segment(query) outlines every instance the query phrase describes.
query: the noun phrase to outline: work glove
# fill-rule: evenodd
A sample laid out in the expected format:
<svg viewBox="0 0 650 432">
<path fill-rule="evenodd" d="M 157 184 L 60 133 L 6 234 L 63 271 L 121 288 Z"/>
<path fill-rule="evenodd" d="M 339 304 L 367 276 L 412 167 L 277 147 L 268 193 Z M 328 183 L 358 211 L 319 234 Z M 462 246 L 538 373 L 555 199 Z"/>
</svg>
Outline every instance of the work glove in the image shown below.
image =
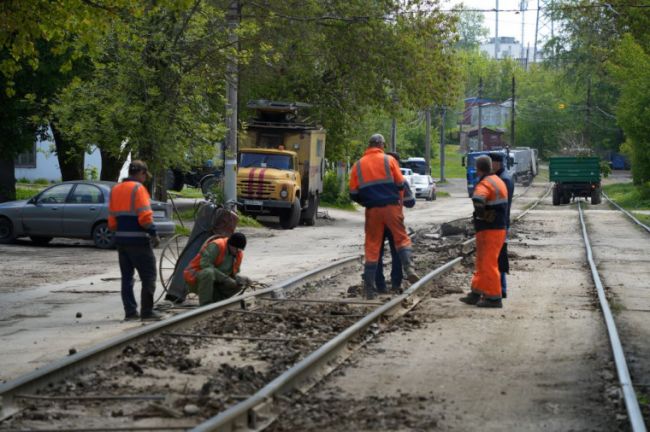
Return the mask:
<svg viewBox="0 0 650 432">
<path fill-rule="evenodd" d="M 157 248 L 160 244 L 161 241 L 159 236 L 156 234 L 150 236 L 150 243 L 152 247 L 153 248 Z"/>
<path fill-rule="evenodd" d="M 235 278 L 235 280 L 238 286 L 241 287 L 247 286 L 251 285 L 252 281 L 251 279 L 245 276 L 241 275 L 236 275 Z"/>
</svg>

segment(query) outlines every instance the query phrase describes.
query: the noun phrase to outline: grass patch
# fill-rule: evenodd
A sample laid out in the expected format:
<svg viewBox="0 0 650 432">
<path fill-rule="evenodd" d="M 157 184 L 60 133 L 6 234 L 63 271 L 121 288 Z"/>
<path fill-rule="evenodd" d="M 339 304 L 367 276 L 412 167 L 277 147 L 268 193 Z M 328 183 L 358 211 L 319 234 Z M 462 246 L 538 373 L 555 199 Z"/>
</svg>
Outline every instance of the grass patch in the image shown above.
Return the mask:
<svg viewBox="0 0 650 432">
<path fill-rule="evenodd" d="M 168 191 L 168 194 L 175 198 L 184 198 L 203 199 L 204 196 L 200 188 L 196 188 L 185 186 L 180 192 L 174 191 Z"/>
<path fill-rule="evenodd" d="M 603 189 L 611 199 L 621 206 L 628 210 L 646 210 L 650 209 L 650 196 L 643 194 L 642 189 L 631 183 L 616 183 L 618 184 L 605 185 Z"/>
<path fill-rule="evenodd" d="M 461 164 L 462 155 L 459 151 L 459 145 L 445 145 L 445 178 L 466 178 L 466 169 Z M 440 159 L 438 154 L 436 157 L 431 160 L 432 172 L 432 177 L 440 179 Z"/>
<path fill-rule="evenodd" d="M 444 191 L 436 191 L 436 196 L 437 198 L 444 197 L 450 197 L 450 194 L 448 192 Z"/>
<path fill-rule="evenodd" d="M 635 217 L 640 221 L 646 225 L 650 225 L 650 215 L 638 214 L 634 214 Z"/>
<path fill-rule="evenodd" d="M 185 235 L 189 236 L 191 231 L 188 227 L 185 227 L 179 224 L 176 224 L 175 227 L 175 234 L 180 235 Z"/>
<path fill-rule="evenodd" d="M 324 207 L 333 208 L 350 211 L 356 211 L 356 208 L 353 202 L 331 202 L 321 201 L 320 203 L 320 207 Z"/>
<path fill-rule="evenodd" d="M 250 227 L 259 228 L 263 226 L 254 218 L 240 213 L 239 216 L 238 227 Z"/>
<path fill-rule="evenodd" d="M 184 221 L 193 221 L 195 216 L 195 209 L 193 208 L 185 208 L 187 209 L 179 210 L 178 213 L 174 212 L 174 215 L 176 219 L 178 219 L 178 215 L 180 215 L 180 219 Z"/>
<path fill-rule="evenodd" d="M 45 188 L 44 186 L 39 184 L 21 183 L 16 185 L 16 200 L 21 200 L 28 199 L 36 195 Z"/>
</svg>

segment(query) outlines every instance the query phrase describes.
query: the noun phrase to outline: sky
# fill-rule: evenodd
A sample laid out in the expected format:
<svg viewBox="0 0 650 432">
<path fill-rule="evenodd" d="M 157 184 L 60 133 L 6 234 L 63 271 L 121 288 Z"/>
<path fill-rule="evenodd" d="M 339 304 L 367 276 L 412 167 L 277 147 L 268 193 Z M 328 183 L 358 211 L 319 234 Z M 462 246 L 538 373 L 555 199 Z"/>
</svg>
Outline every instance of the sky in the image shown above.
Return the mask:
<svg viewBox="0 0 650 432">
<path fill-rule="evenodd" d="M 442 0 L 441 9 L 450 9 L 462 3 L 469 9 L 491 10 L 483 13 L 485 18 L 484 25 L 490 29 L 489 37 L 495 36 L 495 14 L 496 0 Z M 521 20 L 522 14 L 513 12 L 499 12 L 499 36 L 508 36 L 515 37 L 517 41 L 521 41 Z M 524 12 L 524 46 L 529 43 L 532 50 L 534 42 L 535 24 L 536 15 L 537 0 L 528 0 L 528 11 Z M 499 0 L 499 9 L 519 10 L 520 0 Z"/>
</svg>

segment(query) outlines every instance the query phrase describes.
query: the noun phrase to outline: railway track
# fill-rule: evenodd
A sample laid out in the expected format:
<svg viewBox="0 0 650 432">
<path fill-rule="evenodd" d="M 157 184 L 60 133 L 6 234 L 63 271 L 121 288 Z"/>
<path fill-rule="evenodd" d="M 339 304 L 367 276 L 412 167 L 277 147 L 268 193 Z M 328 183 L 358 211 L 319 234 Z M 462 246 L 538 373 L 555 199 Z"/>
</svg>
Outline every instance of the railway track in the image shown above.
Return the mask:
<svg viewBox="0 0 650 432">
<path fill-rule="evenodd" d="M 460 263 L 474 239 L 437 247 L 459 256 L 444 263 L 428 260 L 415 262 L 421 269 L 436 268 L 401 295 L 385 299 L 385 303 L 360 301 L 343 297 L 350 287 L 358 283 L 360 270 L 358 257 L 352 257 L 299 276 L 275 286 L 182 314 L 74 355 L 1 386 L 3 428 L 18 428 L 25 430 L 187 430 L 226 430 L 239 427 L 259 429 L 274 419 L 273 400 L 290 388 L 307 389 L 389 323 L 405 313 L 418 303 L 420 294 L 430 281 Z"/>
</svg>

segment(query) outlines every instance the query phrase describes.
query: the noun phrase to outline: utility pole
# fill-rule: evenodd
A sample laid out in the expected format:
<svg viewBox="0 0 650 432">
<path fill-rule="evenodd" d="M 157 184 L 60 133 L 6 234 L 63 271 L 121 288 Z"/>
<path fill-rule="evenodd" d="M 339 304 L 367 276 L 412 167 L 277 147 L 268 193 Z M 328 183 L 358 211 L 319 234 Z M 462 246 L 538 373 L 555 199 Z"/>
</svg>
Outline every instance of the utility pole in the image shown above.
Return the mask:
<svg viewBox="0 0 650 432">
<path fill-rule="evenodd" d="M 495 44 L 494 49 L 495 59 L 498 60 L 499 56 L 499 2 L 500 1 L 496 0 L 495 13 Z"/>
<path fill-rule="evenodd" d="M 427 168 L 427 172 L 430 172 L 431 162 L 431 109 L 429 106 L 425 111 L 425 160 Z"/>
<path fill-rule="evenodd" d="M 520 3 L 521 25 L 521 51 L 520 56 L 522 59 L 522 66 L 524 63 L 524 53 L 525 55 L 524 40 L 525 18 L 525 12 L 527 9 L 527 0 L 521 0 Z"/>
<path fill-rule="evenodd" d="M 443 182 L 446 180 L 445 177 L 445 132 L 446 110 L 446 106 L 443 105 L 441 109 L 440 118 L 440 181 Z"/>
<path fill-rule="evenodd" d="M 533 63 L 535 63 L 537 58 L 537 47 L 538 37 L 539 27 L 540 5 L 540 0 L 538 0 L 537 3 L 536 18 L 535 31 L 534 46 L 533 59 Z"/>
<path fill-rule="evenodd" d="M 584 138 L 585 144 L 588 148 L 591 144 L 590 136 L 591 112 L 591 78 L 588 79 L 587 96 L 587 100 L 586 102 L 587 108 L 585 116 L 585 136 Z"/>
<path fill-rule="evenodd" d="M 236 181 L 237 179 L 237 160 L 238 104 L 238 64 L 237 53 L 228 57 L 226 68 L 226 81 L 227 85 L 226 92 L 227 97 L 226 108 L 226 125 L 228 129 L 224 155 L 225 161 L 224 190 L 224 198 L 225 202 L 237 199 Z M 229 32 L 228 39 L 232 48 L 238 53 L 238 49 L 239 41 L 237 33 L 240 19 L 240 9 L 239 0 L 231 0 L 227 12 L 227 24 Z"/>
<path fill-rule="evenodd" d="M 511 116 L 511 134 L 510 147 L 513 148 L 515 147 L 515 77 L 513 74 L 512 79 L 512 93 Z"/>
<path fill-rule="evenodd" d="M 392 152 L 396 152 L 397 142 L 397 129 L 396 118 L 394 117 L 392 118 L 391 131 L 391 150 Z"/>
<path fill-rule="evenodd" d="M 479 80 L 478 103 L 478 135 L 477 133 L 478 141 L 478 151 L 483 151 L 482 134 L 482 112 L 481 103 L 483 92 L 483 81 L 482 76 Z"/>
</svg>

